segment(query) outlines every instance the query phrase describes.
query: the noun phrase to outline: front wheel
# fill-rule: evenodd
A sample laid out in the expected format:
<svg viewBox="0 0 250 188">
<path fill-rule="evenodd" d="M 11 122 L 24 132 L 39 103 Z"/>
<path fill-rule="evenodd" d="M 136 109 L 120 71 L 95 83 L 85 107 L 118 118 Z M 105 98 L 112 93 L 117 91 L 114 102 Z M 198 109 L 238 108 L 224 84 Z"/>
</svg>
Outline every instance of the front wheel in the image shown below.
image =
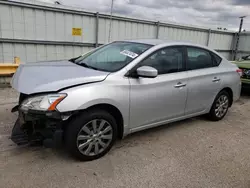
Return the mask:
<svg viewBox="0 0 250 188">
<path fill-rule="evenodd" d="M 66 131 L 66 146 L 69 152 L 76 158 L 84 161 L 88 161 L 92 160 L 97 159 L 103 156 L 110 150 L 114 143 L 116 139 L 117 135 L 117 126 L 114 117 L 107 112 L 102 110 L 90 110 L 92 111 L 87 111 L 76 117 L 70 122 Z"/>
<path fill-rule="evenodd" d="M 214 102 L 208 115 L 209 119 L 213 121 L 218 121 L 224 118 L 225 114 L 226 115 L 229 108 L 230 101 L 230 97 L 227 91 L 221 91 L 216 97 Z"/>
</svg>

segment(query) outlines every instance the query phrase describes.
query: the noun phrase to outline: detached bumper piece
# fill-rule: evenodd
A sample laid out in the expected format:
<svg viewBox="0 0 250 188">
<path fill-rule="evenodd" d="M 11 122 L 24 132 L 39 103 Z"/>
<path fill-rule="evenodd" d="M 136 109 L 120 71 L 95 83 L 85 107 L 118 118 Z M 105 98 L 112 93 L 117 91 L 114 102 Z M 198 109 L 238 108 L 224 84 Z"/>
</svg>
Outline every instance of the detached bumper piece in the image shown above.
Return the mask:
<svg viewBox="0 0 250 188">
<path fill-rule="evenodd" d="M 21 129 L 20 124 L 18 119 L 15 123 L 14 127 L 13 127 L 11 136 L 11 140 L 18 145 L 25 145 L 29 143 L 29 139 L 28 134 Z"/>
<path fill-rule="evenodd" d="M 24 145 L 28 144 L 35 145 L 42 145 L 42 144 L 46 147 L 60 147 L 62 143 L 63 137 L 63 124 L 65 123 L 61 118 L 61 114 L 58 113 L 60 112 L 49 112 L 49 113 L 34 111 L 23 112 L 19 111 L 19 116 L 14 126 L 12 131 L 11 140 L 18 145 Z"/>
</svg>

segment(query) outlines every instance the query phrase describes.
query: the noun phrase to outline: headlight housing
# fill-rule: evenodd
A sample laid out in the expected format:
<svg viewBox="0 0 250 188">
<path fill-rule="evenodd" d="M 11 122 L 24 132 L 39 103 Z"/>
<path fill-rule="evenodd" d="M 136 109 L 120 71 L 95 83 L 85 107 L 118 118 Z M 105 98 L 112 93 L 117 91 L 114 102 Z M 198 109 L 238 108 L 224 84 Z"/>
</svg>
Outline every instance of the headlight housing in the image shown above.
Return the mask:
<svg viewBox="0 0 250 188">
<path fill-rule="evenodd" d="M 32 110 L 45 111 L 52 111 L 56 110 L 56 106 L 68 95 L 64 94 L 49 94 L 47 95 L 43 95 L 31 97 L 24 100 L 21 104 L 21 110 L 26 111 L 30 109 Z"/>
</svg>

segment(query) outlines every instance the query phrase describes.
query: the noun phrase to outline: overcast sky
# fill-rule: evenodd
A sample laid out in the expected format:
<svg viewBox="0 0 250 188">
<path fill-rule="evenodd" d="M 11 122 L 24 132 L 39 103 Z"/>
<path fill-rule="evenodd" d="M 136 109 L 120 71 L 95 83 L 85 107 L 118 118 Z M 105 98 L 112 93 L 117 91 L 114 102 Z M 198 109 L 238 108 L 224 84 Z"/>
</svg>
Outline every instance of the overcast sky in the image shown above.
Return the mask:
<svg viewBox="0 0 250 188">
<path fill-rule="evenodd" d="M 239 26 L 240 20 L 238 17 L 248 15 L 248 16 L 245 20 L 243 28 L 250 32 L 250 0 L 114 0 L 114 13 L 131 17 L 155 20 L 158 20 L 164 22 L 174 22 L 180 24 L 185 23 L 183 24 L 202 26 L 214 28 L 220 27 L 225 28 L 232 30 L 237 30 Z M 62 4 L 67 5 L 80 7 L 89 11 L 110 12 L 111 0 L 59 0 Z M 39 0 L 46 2 L 52 2 L 55 0 Z"/>
</svg>

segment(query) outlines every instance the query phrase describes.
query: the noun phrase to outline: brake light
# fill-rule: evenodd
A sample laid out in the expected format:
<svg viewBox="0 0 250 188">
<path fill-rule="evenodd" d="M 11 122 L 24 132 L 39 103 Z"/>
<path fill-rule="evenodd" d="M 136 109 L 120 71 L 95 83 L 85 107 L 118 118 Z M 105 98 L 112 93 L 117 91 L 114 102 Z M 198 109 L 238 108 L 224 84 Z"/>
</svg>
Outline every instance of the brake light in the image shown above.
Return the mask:
<svg viewBox="0 0 250 188">
<path fill-rule="evenodd" d="M 236 71 L 240 76 L 241 78 L 243 76 L 243 72 L 242 69 L 237 69 Z"/>
</svg>

